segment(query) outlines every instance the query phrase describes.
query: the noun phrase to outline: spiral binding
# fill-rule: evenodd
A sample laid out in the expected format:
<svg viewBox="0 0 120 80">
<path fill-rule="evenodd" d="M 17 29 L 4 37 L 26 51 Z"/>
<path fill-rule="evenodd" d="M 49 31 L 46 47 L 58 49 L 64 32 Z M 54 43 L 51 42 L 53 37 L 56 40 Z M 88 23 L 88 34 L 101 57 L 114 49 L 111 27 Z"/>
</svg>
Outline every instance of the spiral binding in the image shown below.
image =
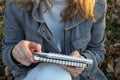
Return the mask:
<svg viewBox="0 0 120 80">
<path fill-rule="evenodd" d="M 53 53 L 46 53 L 40 52 L 42 53 L 38 52 L 34 52 L 35 56 L 34 54 L 34 59 L 37 60 L 50 63 L 60 64 L 69 66 L 82 67 L 87 67 L 87 64 L 91 64 L 94 62 L 92 60 L 83 58 L 78 58 L 66 55 L 59 54 Z"/>
</svg>

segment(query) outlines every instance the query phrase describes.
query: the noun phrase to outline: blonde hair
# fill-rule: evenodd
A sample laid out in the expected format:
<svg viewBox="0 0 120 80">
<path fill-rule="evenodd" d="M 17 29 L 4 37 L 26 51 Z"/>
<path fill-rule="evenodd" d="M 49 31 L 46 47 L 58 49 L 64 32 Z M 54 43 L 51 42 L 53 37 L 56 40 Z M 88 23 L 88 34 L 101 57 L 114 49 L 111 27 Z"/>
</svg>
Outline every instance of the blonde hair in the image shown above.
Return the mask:
<svg viewBox="0 0 120 80">
<path fill-rule="evenodd" d="M 95 4 L 95 0 L 66 0 L 68 1 L 66 6 L 62 12 L 61 11 L 62 20 L 63 22 L 67 22 L 66 21 L 74 19 L 76 16 L 78 17 L 82 17 L 81 16 L 86 19 L 89 20 L 95 21 L 96 17 L 95 10 L 94 11 Z M 32 7 L 32 5 L 29 5 L 32 4 L 33 0 L 10 0 L 19 4 L 28 3 L 31 3 L 29 4 L 28 4 L 27 11 L 31 11 Z M 46 11 L 48 8 L 48 3 L 51 4 L 52 4 L 52 0 L 39 0 L 40 3 L 45 2 L 46 6 Z"/>
<path fill-rule="evenodd" d="M 71 20 L 76 16 L 78 15 L 79 18 L 81 16 L 88 20 L 93 20 L 94 22 L 95 18 L 95 13 L 94 8 L 95 4 L 95 0 L 68 0 L 68 3 L 66 7 L 63 11 L 62 13 L 63 21 L 70 20 Z"/>
</svg>

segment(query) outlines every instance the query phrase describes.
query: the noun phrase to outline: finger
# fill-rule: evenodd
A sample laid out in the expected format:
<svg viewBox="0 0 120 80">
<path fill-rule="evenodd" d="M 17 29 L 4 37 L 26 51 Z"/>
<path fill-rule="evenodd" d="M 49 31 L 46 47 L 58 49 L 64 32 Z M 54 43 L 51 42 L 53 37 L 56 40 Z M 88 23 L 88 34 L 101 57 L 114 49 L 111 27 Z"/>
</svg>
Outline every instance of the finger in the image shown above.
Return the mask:
<svg viewBox="0 0 120 80">
<path fill-rule="evenodd" d="M 21 55 L 17 55 L 19 54 L 21 53 L 17 52 L 18 54 L 14 54 L 13 55 L 13 56 L 16 60 L 17 61 L 22 64 L 26 66 L 28 66 L 32 63 L 26 60 L 28 59 L 26 59 L 23 57 L 19 56 Z"/>
<path fill-rule="evenodd" d="M 81 75 L 81 71 L 76 69 L 71 69 L 73 70 L 69 71 L 71 75 L 75 77 L 79 75 L 80 73 Z"/>
<path fill-rule="evenodd" d="M 17 49 L 16 47 L 17 51 L 24 52 L 22 53 L 30 51 L 28 47 L 28 46 L 30 43 L 30 41 L 24 40 L 21 41 L 16 45 Z M 33 55 L 31 54 L 30 54 L 31 56 Z M 27 50 L 26 51 L 26 49 L 27 49 Z"/>
<path fill-rule="evenodd" d="M 24 58 L 21 58 L 19 57 L 17 58 L 20 63 L 26 66 L 30 66 L 31 64 L 32 63 L 28 61 Z"/>
<path fill-rule="evenodd" d="M 85 57 L 81 55 L 78 51 L 73 51 L 70 55 L 75 57 L 84 58 L 85 58 Z"/>
<path fill-rule="evenodd" d="M 74 51 L 69 55 L 76 57 L 80 56 L 79 52 L 78 51 Z"/>
<path fill-rule="evenodd" d="M 14 53 L 14 55 L 21 57 L 19 58 L 24 58 L 28 61 L 30 62 L 34 62 L 32 55 L 32 54 L 28 49 L 24 49 L 27 47 L 20 45 L 16 48 L 16 46 L 13 51 Z"/>
<path fill-rule="evenodd" d="M 74 75 L 78 75 L 84 70 L 80 70 L 84 68 L 79 68 L 68 66 L 66 66 L 62 65 L 62 67 L 70 73 Z"/>
<path fill-rule="evenodd" d="M 29 50 L 28 45 L 30 42 L 29 41 L 21 41 L 15 46 L 15 48 L 13 49 L 12 54 L 14 57 L 18 62 L 21 62 L 22 61 L 23 64 L 24 62 L 28 62 L 28 64 L 30 64 L 35 61 L 33 60 L 33 56 L 30 50 Z M 26 63 L 27 64 L 27 63 Z"/>
<path fill-rule="evenodd" d="M 16 56 L 17 56 L 25 58 L 25 55 L 21 53 L 23 52 L 20 52 L 23 50 L 18 50 L 21 48 L 17 48 L 15 47 L 12 51 L 12 55 L 15 56 L 14 58 L 16 58 Z"/>
<path fill-rule="evenodd" d="M 62 65 L 60 65 L 62 68 L 69 72 L 72 76 L 76 76 L 77 75 L 74 71 L 74 70 L 66 66 Z"/>
<path fill-rule="evenodd" d="M 81 72 L 75 69 L 71 68 L 67 68 L 67 70 L 71 75 L 75 77 L 79 75 Z"/>
<path fill-rule="evenodd" d="M 22 53 L 26 56 L 26 58 L 27 60 L 33 63 L 34 62 L 33 55 L 29 49 L 25 49 L 27 50 Z"/>
<path fill-rule="evenodd" d="M 42 49 L 40 44 L 34 42 L 30 42 L 29 47 L 31 50 L 36 50 L 38 52 L 42 52 Z"/>
<path fill-rule="evenodd" d="M 82 72 L 83 70 L 84 72 L 85 68 L 81 68 L 77 67 L 75 69 Z"/>
<path fill-rule="evenodd" d="M 60 65 L 62 68 L 66 70 L 68 68 L 64 65 Z"/>
<path fill-rule="evenodd" d="M 75 77 L 79 75 L 81 73 L 70 73 L 71 75 Z"/>
<path fill-rule="evenodd" d="M 20 62 L 22 59 L 20 58 L 24 58 L 23 59 L 27 57 L 25 56 L 26 55 L 22 53 L 25 53 L 21 50 L 20 49 L 22 48 L 18 47 L 15 47 L 12 51 L 12 57 L 13 55 L 14 59 L 16 59 L 16 61 Z M 20 59 L 18 59 L 19 57 Z"/>
<path fill-rule="evenodd" d="M 24 58 L 28 61 L 30 62 L 34 62 L 33 58 L 33 54 L 31 52 L 27 47 L 22 45 L 21 43 L 19 46 L 19 47 L 16 48 L 17 52 L 18 52 L 20 57 L 23 58 Z"/>
<path fill-rule="evenodd" d="M 75 68 L 69 66 L 61 65 L 62 68 L 70 72 L 75 72 Z"/>
</svg>

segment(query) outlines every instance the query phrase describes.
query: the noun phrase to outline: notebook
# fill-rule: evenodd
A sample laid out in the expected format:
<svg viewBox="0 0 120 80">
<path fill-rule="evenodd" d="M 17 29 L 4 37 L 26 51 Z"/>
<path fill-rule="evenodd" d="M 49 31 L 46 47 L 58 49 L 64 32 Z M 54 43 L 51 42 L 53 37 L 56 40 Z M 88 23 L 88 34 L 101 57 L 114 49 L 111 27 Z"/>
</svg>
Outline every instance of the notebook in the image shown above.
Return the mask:
<svg viewBox="0 0 120 80">
<path fill-rule="evenodd" d="M 37 60 L 44 62 L 52 63 L 56 64 L 60 64 L 69 66 L 80 67 L 87 67 L 87 64 L 93 64 L 93 60 L 89 59 L 81 58 L 74 57 L 66 55 L 54 53 L 50 53 L 38 52 L 34 52 L 35 56 L 34 54 L 34 59 Z"/>
</svg>

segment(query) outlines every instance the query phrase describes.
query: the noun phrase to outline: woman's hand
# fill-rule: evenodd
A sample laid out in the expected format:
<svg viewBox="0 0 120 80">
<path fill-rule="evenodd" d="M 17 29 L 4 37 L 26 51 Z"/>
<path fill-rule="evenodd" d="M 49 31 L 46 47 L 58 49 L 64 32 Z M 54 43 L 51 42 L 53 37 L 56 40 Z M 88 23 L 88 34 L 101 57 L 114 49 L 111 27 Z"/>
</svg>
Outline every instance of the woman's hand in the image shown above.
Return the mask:
<svg viewBox="0 0 120 80">
<path fill-rule="evenodd" d="M 27 40 L 23 40 L 21 41 L 13 48 L 12 53 L 13 58 L 17 60 L 15 61 L 17 61 L 22 64 L 26 66 L 30 66 L 32 63 L 36 63 L 36 62 L 33 58 L 33 52 L 34 50 L 38 52 L 41 52 L 41 45 L 37 43 L 28 41 Z"/>
<path fill-rule="evenodd" d="M 73 67 L 69 66 L 61 65 L 61 67 L 68 71 L 72 76 L 76 77 L 77 76 L 83 72 L 85 68 Z M 78 51 L 75 51 L 71 53 L 71 56 L 77 57 L 84 58 L 83 55 L 82 57 Z"/>
</svg>

